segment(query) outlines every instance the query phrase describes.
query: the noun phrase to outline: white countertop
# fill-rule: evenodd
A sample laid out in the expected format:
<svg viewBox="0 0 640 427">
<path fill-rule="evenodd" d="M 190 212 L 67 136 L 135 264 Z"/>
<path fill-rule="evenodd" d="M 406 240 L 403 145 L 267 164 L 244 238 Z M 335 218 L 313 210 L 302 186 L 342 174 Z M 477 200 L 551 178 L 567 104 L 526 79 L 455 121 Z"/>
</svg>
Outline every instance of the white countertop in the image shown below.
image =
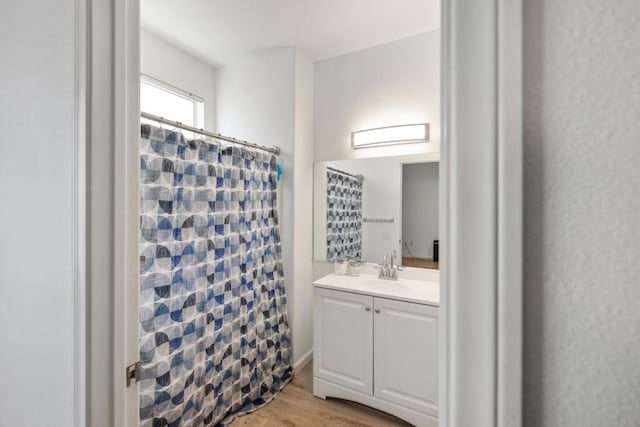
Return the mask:
<svg viewBox="0 0 640 427">
<path fill-rule="evenodd" d="M 401 274 L 399 281 L 395 281 L 379 279 L 377 275 L 360 273 L 360 276 L 337 275 L 332 273 L 319 279 L 314 282 L 314 286 L 323 288 L 368 295 L 434 306 L 439 306 L 439 295 L 440 287 L 438 282 L 403 278 Z"/>
</svg>

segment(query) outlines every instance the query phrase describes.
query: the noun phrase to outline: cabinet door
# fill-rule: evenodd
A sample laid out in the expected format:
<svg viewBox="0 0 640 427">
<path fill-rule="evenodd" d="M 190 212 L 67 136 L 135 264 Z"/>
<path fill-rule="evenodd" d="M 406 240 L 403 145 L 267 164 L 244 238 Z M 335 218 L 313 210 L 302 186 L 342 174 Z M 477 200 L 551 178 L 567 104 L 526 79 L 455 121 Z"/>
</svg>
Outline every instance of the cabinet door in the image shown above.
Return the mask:
<svg viewBox="0 0 640 427">
<path fill-rule="evenodd" d="M 318 377 L 363 393 L 372 394 L 373 360 L 373 320 L 372 315 L 373 297 L 358 294 L 315 288 L 314 349 L 314 375 Z"/>
<path fill-rule="evenodd" d="M 438 395 L 438 308 L 425 305 L 375 298 L 374 305 L 374 396 L 428 414 L 437 416 Z"/>
</svg>

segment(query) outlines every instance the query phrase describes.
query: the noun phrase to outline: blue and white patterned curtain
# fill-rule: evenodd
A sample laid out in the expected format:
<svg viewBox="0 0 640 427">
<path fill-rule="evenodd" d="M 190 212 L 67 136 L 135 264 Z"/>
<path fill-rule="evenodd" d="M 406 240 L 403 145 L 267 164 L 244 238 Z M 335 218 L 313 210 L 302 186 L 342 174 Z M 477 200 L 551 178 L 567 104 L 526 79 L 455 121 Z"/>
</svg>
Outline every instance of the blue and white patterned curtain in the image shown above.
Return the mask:
<svg viewBox="0 0 640 427">
<path fill-rule="evenodd" d="M 327 170 L 327 260 L 341 260 L 347 258 L 353 258 L 360 259 L 362 254 L 362 179 L 345 175 Z"/>
<path fill-rule="evenodd" d="M 142 124 L 141 131 L 141 210 L 140 353 L 142 365 L 142 378 L 140 386 L 140 418 L 142 427 L 227 425 L 238 414 L 249 412 L 266 403 L 287 383 L 291 376 L 291 351 L 284 284 L 277 210 L 276 157 L 271 154 L 218 145 L 199 140 L 186 140 L 181 133 Z"/>
</svg>

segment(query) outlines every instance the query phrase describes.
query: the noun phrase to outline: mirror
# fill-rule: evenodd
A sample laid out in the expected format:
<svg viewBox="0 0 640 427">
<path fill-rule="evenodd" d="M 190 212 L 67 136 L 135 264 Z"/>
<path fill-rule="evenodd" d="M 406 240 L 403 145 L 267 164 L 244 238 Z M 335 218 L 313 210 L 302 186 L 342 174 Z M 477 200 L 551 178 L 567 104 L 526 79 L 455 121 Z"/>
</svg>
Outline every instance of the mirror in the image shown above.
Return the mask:
<svg viewBox="0 0 640 427">
<path fill-rule="evenodd" d="M 381 263 L 385 254 L 394 250 L 401 255 L 401 266 L 437 269 L 438 249 L 438 153 L 427 155 L 402 156 L 316 162 L 314 168 L 314 260 L 328 262 L 349 258 L 353 258 L 364 262 Z"/>
<path fill-rule="evenodd" d="M 439 255 L 438 251 L 439 215 L 439 162 L 421 162 L 421 163 L 402 164 L 402 265 L 412 267 L 438 269 L 438 263 Z"/>
</svg>

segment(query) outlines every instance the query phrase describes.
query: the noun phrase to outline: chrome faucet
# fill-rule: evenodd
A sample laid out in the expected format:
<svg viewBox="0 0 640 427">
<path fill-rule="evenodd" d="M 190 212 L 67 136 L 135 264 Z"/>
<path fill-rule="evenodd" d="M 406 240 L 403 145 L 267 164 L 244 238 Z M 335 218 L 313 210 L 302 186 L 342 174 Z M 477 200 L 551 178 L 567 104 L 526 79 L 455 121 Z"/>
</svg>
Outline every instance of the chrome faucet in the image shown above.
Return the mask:
<svg viewBox="0 0 640 427">
<path fill-rule="evenodd" d="M 391 253 L 385 254 L 382 265 L 380 266 L 379 277 L 380 279 L 391 280 L 398 280 L 398 275 L 399 267 L 393 263 L 396 257 L 397 259 L 397 253 L 394 249 Z"/>
<path fill-rule="evenodd" d="M 394 261 L 396 261 L 397 255 L 397 254 L 396 250 L 393 250 L 390 254 L 390 267 L 393 269 L 398 267 L 394 264 Z"/>
</svg>

